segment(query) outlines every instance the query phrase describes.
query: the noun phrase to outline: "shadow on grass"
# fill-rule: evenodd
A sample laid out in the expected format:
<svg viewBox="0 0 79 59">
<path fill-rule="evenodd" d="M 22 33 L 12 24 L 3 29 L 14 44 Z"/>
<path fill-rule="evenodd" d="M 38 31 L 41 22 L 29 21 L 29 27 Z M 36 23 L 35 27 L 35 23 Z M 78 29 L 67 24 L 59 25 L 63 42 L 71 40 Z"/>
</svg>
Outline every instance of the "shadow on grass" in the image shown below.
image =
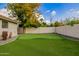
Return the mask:
<svg viewBox="0 0 79 59">
<path fill-rule="evenodd" d="M 47 38 L 32 38 L 32 40 L 50 40 Z"/>
</svg>

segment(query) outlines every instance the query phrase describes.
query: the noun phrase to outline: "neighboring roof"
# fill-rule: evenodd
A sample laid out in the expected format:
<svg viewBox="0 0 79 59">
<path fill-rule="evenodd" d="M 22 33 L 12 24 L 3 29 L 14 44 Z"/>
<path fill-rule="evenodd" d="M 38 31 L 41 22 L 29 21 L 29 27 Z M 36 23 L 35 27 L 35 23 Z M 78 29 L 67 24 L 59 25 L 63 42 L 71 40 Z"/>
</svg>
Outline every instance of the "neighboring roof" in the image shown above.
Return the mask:
<svg viewBox="0 0 79 59">
<path fill-rule="evenodd" d="M 4 20 L 9 22 L 17 24 L 19 22 L 16 20 L 12 20 L 11 18 L 3 16 L 4 15 L 0 15 L 0 20 Z"/>
</svg>

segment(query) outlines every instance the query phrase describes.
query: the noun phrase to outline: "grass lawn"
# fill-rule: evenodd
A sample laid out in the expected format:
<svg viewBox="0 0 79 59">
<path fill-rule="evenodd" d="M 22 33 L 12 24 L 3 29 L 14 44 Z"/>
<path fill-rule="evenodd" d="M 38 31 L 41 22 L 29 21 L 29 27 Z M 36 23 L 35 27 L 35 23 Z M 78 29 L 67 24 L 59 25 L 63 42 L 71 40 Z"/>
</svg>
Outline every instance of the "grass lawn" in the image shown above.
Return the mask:
<svg viewBox="0 0 79 59">
<path fill-rule="evenodd" d="M 55 34 L 24 34 L 20 35 L 17 39 L 16 41 L 15 39 L 15 41 L 2 46 L 0 46 L 0 55 L 7 55 L 20 56 L 20 55 L 23 56 L 55 56 L 53 55 L 60 56 L 64 56 L 62 55 L 69 56 L 76 55 L 77 56 L 78 55 L 79 57 L 79 41 L 75 41 L 69 40 L 65 38 L 62 36 Z"/>
</svg>

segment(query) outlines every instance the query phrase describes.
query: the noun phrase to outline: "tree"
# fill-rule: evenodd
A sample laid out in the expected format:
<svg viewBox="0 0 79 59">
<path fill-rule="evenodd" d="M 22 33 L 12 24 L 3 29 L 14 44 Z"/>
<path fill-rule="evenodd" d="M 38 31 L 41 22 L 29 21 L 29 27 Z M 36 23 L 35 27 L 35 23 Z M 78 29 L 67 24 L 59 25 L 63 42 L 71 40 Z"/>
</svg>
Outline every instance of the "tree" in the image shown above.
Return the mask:
<svg viewBox="0 0 79 59">
<path fill-rule="evenodd" d="M 41 25 L 41 27 L 47 27 L 48 26 L 46 22 L 42 22 Z"/>
<path fill-rule="evenodd" d="M 20 22 L 19 26 L 24 28 L 28 27 L 32 27 L 30 26 L 35 25 L 36 22 L 37 25 L 37 20 L 35 19 L 37 19 L 35 15 L 34 14 L 35 11 L 37 11 L 37 8 L 41 5 L 37 3 L 32 4 L 34 3 L 26 3 L 28 4 L 23 3 L 19 4 L 21 3 L 14 3 L 10 4 L 10 2 L 7 6 L 8 10 L 10 10 L 12 15 L 14 16 L 12 17 L 17 17 L 17 20 L 21 21 Z M 35 21 L 35 24 L 34 22 L 34 25 L 32 21 Z"/>
<path fill-rule="evenodd" d="M 43 23 L 43 19 L 42 18 L 40 19 L 41 23 Z"/>
<path fill-rule="evenodd" d="M 56 21 L 54 24 L 54 27 L 63 26 L 65 25 L 61 22 Z"/>
<path fill-rule="evenodd" d="M 79 24 L 79 19 L 76 18 L 70 19 L 71 18 L 65 20 L 66 25 L 69 25 L 74 26 L 74 24 Z"/>
</svg>

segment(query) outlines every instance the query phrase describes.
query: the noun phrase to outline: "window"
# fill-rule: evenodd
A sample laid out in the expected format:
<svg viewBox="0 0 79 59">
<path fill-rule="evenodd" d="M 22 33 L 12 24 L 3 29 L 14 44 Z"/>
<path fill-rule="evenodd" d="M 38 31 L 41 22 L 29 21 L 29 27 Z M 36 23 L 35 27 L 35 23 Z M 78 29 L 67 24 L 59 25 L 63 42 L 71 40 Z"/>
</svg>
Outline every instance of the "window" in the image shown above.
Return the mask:
<svg viewBox="0 0 79 59">
<path fill-rule="evenodd" d="M 8 22 L 3 20 L 2 21 L 2 28 L 8 28 Z"/>
</svg>

